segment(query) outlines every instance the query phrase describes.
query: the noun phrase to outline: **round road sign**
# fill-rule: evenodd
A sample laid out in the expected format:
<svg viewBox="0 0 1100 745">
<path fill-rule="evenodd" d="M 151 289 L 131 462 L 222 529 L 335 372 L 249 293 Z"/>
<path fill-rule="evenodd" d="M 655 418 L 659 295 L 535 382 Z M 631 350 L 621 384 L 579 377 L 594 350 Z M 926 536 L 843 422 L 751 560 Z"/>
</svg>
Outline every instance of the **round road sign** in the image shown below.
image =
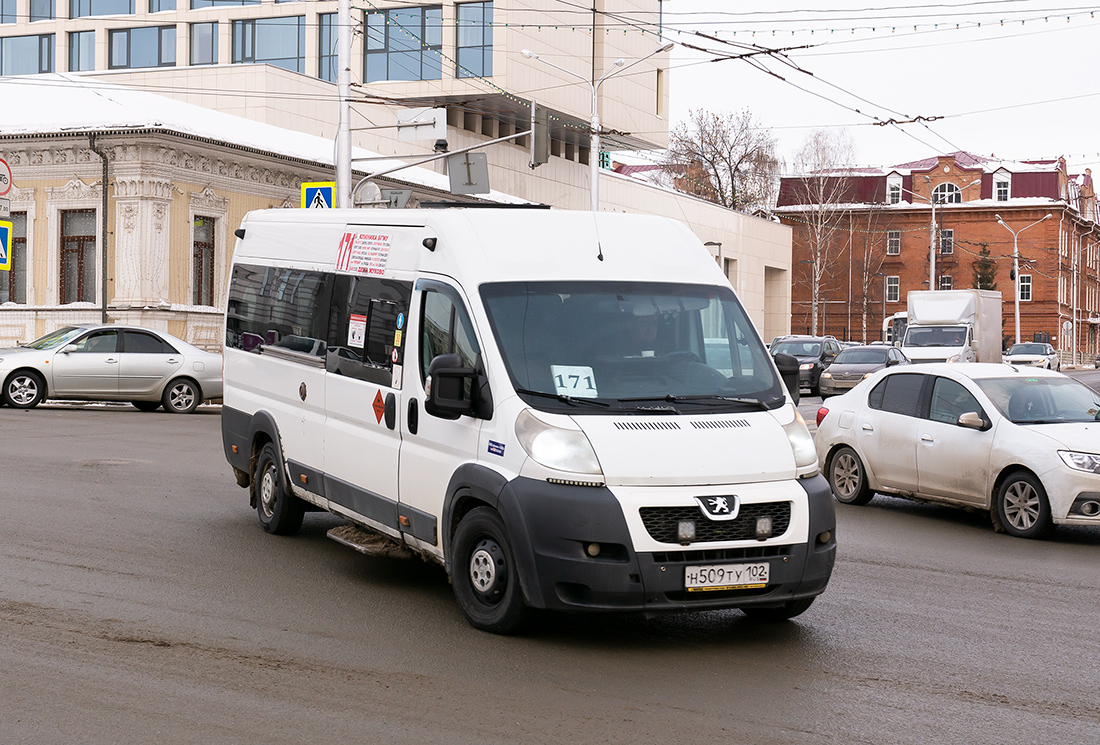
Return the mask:
<svg viewBox="0 0 1100 745">
<path fill-rule="evenodd" d="M 0 196 L 3 196 L 9 193 L 12 185 L 12 174 L 9 165 L 2 159 L 0 159 Z"/>
</svg>

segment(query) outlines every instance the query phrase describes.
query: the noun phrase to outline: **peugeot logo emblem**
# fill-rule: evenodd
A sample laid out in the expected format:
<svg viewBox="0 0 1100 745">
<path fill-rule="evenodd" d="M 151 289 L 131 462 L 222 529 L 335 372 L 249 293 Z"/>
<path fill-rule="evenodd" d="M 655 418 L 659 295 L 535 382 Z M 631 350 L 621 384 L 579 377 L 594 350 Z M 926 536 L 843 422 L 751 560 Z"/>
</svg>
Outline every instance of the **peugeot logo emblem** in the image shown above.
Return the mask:
<svg viewBox="0 0 1100 745">
<path fill-rule="evenodd" d="M 711 520 L 720 521 L 735 520 L 739 514 L 740 500 L 737 495 L 719 495 L 721 496 L 695 497 L 695 500 L 705 515 Z"/>
</svg>

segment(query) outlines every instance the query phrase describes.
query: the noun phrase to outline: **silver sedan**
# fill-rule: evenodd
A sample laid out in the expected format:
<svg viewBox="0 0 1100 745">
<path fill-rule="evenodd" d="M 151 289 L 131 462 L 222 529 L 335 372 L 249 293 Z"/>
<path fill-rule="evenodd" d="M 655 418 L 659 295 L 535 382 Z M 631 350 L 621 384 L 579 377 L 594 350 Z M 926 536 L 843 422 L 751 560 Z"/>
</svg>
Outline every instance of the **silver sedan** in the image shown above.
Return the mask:
<svg viewBox="0 0 1100 745">
<path fill-rule="evenodd" d="M 10 407 L 29 409 L 48 398 L 130 402 L 141 411 L 152 411 L 162 406 L 170 413 L 192 413 L 201 401 L 222 398 L 221 356 L 201 350 L 165 332 L 139 327 L 107 324 L 63 327 L 32 342 L 14 347 L 0 349 L 0 378 L 3 382 L 0 401 Z"/>
</svg>

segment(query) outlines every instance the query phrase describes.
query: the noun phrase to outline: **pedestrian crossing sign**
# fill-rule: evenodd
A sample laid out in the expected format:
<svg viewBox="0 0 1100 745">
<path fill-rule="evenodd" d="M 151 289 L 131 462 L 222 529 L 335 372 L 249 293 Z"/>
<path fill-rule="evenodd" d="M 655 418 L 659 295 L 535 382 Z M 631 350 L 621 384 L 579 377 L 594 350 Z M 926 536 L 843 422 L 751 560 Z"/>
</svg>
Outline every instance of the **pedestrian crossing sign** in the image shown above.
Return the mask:
<svg viewBox="0 0 1100 745">
<path fill-rule="evenodd" d="M 12 239 L 13 224 L 9 221 L 0 221 L 0 270 L 10 271 L 11 267 Z"/>
<path fill-rule="evenodd" d="M 303 182 L 301 185 L 301 208 L 332 208 L 334 205 L 334 198 L 335 182 Z"/>
</svg>

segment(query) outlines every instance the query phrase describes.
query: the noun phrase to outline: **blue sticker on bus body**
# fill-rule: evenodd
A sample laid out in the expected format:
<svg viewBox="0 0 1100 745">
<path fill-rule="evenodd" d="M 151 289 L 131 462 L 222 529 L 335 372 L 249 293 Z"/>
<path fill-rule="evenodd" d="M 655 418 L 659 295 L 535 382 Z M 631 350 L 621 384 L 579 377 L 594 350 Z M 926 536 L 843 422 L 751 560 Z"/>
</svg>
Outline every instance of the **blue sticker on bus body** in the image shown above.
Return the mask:
<svg viewBox="0 0 1100 745">
<path fill-rule="evenodd" d="M 500 456 L 504 456 L 505 444 L 490 440 L 488 444 L 488 452 L 495 455 Z"/>
<path fill-rule="evenodd" d="M 404 313 L 399 313 L 397 317 L 396 324 L 396 328 L 399 330 L 403 328 L 404 322 Z"/>
</svg>

